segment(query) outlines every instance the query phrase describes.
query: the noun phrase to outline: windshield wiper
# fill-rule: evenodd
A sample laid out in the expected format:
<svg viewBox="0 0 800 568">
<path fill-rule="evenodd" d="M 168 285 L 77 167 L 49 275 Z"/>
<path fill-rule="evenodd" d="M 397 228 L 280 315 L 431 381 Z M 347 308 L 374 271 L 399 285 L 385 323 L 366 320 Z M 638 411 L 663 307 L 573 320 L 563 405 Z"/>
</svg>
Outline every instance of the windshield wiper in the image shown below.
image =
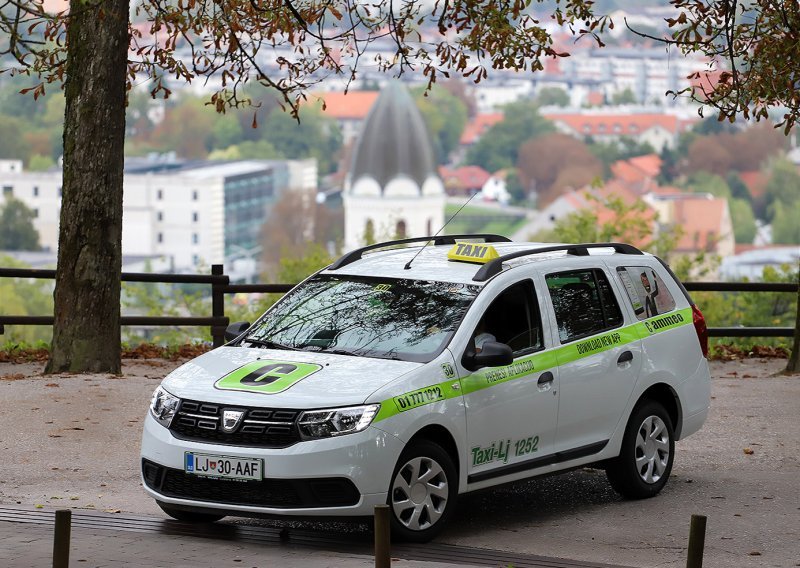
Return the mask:
<svg viewBox="0 0 800 568">
<path fill-rule="evenodd" d="M 281 344 L 277 342 L 273 341 L 251 338 L 248 337 L 243 340 L 244 341 L 257 346 L 268 348 L 284 350 L 291 350 L 296 351 L 301 349 Z"/>
</svg>

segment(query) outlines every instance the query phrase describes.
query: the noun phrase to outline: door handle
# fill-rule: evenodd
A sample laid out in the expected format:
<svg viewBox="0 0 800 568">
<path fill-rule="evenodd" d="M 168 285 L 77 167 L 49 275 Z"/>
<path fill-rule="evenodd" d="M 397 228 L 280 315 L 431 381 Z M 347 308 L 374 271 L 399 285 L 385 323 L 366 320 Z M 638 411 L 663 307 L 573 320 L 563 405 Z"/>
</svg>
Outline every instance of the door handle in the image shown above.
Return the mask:
<svg viewBox="0 0 800 568">
<path fill-rule="evenodd" d="M 618 365 L 620 365 L 624 363 L 629 362 L 633 360 L 633 355 L 631 351 L 625 350 L 619 357 L 617 361 Z"/>
<path fill-rule="evenodd" d="M 547 384 L 552 382 L 554 380 L 554 376 L 551 371 L 547 371 L 540 376 L 537 382 L 538 386 L 543 386 Z"/>
</svg>

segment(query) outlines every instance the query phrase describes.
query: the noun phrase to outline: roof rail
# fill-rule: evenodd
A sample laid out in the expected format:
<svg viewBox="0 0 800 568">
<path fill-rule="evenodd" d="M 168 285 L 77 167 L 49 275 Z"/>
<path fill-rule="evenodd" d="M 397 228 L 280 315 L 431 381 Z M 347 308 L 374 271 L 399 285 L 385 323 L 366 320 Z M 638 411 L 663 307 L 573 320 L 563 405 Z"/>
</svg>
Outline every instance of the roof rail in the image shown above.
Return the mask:
<svg viewBox="0 0 800 568">
<path fill-rule="evenodd" d="M 623 243 L 589 243 L 587 244 L 567 244 L 557 245 L 534 249 L 529 249 L 508 254 L 492 260 L 485 264 L 478 270 L 473 278 L 473 281 L 485 281 L 501 272 L 503 262 L 517 258 L 530 255 L 549 252 L 566 251 L 568 255 L 583 256 L 589 256 L 589 249 L 596 248 L 613 248 L 616 253 L 630 255 L 644 255 L 642 251 L 631 245 Z"/>
<path fill-rule="evenodd" d="M 391 246 L 421 242 L 433 242 L 435 246 L 438 245 L 455 244 L 456 239 L 483 239 L 484 242 L 511 242 L 511 239 L 500 235 L 492 234 L 461 234 L 457 235 L 446 235 L 419 237 L 396 240 L 372 244 L 350 252 L 344 255 L 328 267 L 328 270 L 335 270 L 361 259 L 363 253 L 372 250 Z"/>
</svg>

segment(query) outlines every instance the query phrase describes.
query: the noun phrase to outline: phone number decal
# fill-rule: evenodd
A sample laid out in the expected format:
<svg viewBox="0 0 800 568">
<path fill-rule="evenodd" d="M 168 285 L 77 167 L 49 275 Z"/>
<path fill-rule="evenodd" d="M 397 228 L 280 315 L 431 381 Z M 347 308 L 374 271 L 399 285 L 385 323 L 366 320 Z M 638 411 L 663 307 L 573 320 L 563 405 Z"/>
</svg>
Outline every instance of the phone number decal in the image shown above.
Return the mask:
<svg viewBox="0 0 800 568">
<path fill-rule="evenodd" d="M 444 399 L 445 397 L 440 386 L 432 386 L 394 397 L 393 399 L 399 411 L 402 412 L 409 410 Z"/>
</svg>

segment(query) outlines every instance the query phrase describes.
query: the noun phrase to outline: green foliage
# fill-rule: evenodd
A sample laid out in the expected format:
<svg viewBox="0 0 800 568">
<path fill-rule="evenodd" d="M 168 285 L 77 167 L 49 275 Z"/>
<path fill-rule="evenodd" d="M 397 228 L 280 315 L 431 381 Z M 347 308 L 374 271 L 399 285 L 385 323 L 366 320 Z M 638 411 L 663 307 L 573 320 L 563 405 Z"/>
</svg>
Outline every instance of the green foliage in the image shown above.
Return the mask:
<svg viewBox="0 0 800 568">
<path fill-rule="evenodd" d="M 754 214 L 750 203 L 743 199 L 734 198 L 729 200 L 729 205 L 734 234 L 736 243 L 748 244 L 752 244 L 757 231 Z"/>
<path fill-rule="evenodd" d="M 468 205 L 450 222 L 444 230 L 444 234 L 490 233 L 511 236 L 525 223 L 524 215 L 511 213 L 505 210 L 492 207 L 483 207 L 479 205 Z M 462 206 L 448 203 L 445 207 L 445 220 L 450 219 Z"/>
<path fill-rule="evenodd" d="M 612 105 L 618 105 L 635 104 L 638 102 L 634 93 L 630 88 L 626 88 L 625 90 L 616 92 L 612 95 L 611 102 Z"/>
<path fill-rule="evenodd" d="M 740 177 L 736 172 L 729 172 L 725 179 L 730 189 L 731 195 L 733 198 L 745 200 L 752 205 L 753 198 L 749 190 Z"/>
<path fill-rule="evenodd" d="M 524 142 L 550 132 L 554 132 L 555 128 L 551 122 L 539 114 L 538 105 L 529 101 L 522 101 L 508 105 L 504 109 L 504 119 L 488 129 L 476 144 L 469 149 L 465 160 L 466 164 L 477 165 L 490 172 L 516 166 L 518 158 L 518 151 Z"/>
<path fill-rule="evenodd" d="M 44 156 L 39 154 L 35 154 L 30 157 L 28 165 L 28 170 L 33 171 L 44 171 L 48 170 L 56 165 L 56 162 L 49 156 Z"/>
<path fill-rule="evenodd" d="M 527 194 L 521 182 L 517 170 L 509 170 L 505 178 L 506 184 L 506 189 L 511 197 L 512 203 L 519 205 L 525 205 L 527 201 Z"/>
<path fill-rule="evenodd" d="M 603 163 L 605 177 L 607 180 L 610 176 L 610 166 L 616 161 L 629 159 L 633 157 L 651 154 L 655 154 L 655 149 L 647 142 L 640 142 L 632 137 L 624 136 L 615 141 L 602 142 L 587 139 L 588 147 L 592 154 L 596 157 Z"/>
<path fill-rule="evenodd" d="M 333 120 L 323 115 L 321 110 L 315 107 L 310 107 L 304 110 L 299 123 L 287 113 L 279 109 L 273 110 L 268 117 L 263 130 L 264 139 L 268 141 L 278 152 L 283 157 L 289 159 L 300 159 L 312 157 L 317 158 L 320 175 L 328 174 L 336 170 L 336 157 L 342 143 L 342 135 L 337 123 Z"/>
<path fill-rule="evenodd" d="M 798 201 L 800 194 L 800 173 L 798 173 L 796 166 L 787 160 L 781 160 L 773 161 L 770 177 L 765 189 L 765 193 L 768 204 L 767 213 L 770 220 L 774 219 L 780 210 L 793 207 Z M 796 223 L 798 217 L 794 217 Z"/>
<path fill-rule="evenodd" d="M 457 148 L 460 137 L 467 122 L 467 108 L 459 98 L 449 93 L 445 88 L 435 86 L 426 94 L 423 88 L 415 89 L 413 93 L 416 104 L 421 113 L 430 133 L 438 163 L 443 164 L 448 162 L 449 155 Z"/>
<path fill-rule="evenodd" d="M 19 159 L 27 161 L 30 150 L 29 146 L 23 135 L 26 130 L 25 123 L 21 119 L 10 116 L 0 116 L 0 157 L 7 159 Z"/>
<path fill-rule="evenodd" d="M 731 293 L 709 292 L 696 292 L 691 295 L 702 311 L 709 327 L 794 327 L 797 308 L 797 294 L 781 292 L 745 292 Z M 797 267 L 785 265 L 779 268 L 765 267 L 760 282 L 797 282 L 798 276 Z M 739 346 L 765 345 L 788 346 L 789 338 L 720 338 L 712 340 L 712 344 L 733 344 Z"/>
<path fill-rule="evenodd" d="M 0 315 L 27 316 L 46 316 L 53 314 L 53 281 L 42 279 L 0 278 Z M 0 341 L 7 343 L 23 342 L 30 343 L 49 341 L 52 336 L 52 328 L 47 326 L 5 326 L 5 333 L 0 337 Z M 28 268 L 30 267 L 7 256 L 0 256 L 0 266 L 8 268 Z"/>
<path fill-rule="evenodd" d="M 779 207 L 775 207 L 772 225 L 772 241 L 777 244 L 800 244 L 800 199 L 799 199 L 790 204 L 784 204 Z"/>
<path fill-rule="evenodd" d="M 277 272 L 274 278 L 274 283 L 287 284 L 298 284 L 312 274 L 331 264 L 334 260 L 320 244 L 311 243 L 306 247 L 305 254 L 299 255 L 284 254 L 281 258 Z M 240 321 L 247 321 L 252 323 L 281 298 L 283 294 L 264 294 L 253 299 L 238 295 L 232 298 L 226 298 L 226 312 L 229 316 L 231 322 Z"/>
<path fill-rule="evenodd" d="M 21 201 L 12 197 L 7 197 L 4 204 L 0 208 L 0 250 L 13 251 L 32 251 L 39 250 L 39 235 L 33 224 L 34 212 Z"/>
<path fill-rule="evenodd" d="M 687 184 L 689 190 L 695 193 L 708 193 L 714 196 L 727 199 L 731 199 L 731 189 L 723 178 L 718 175 L 703 171 L 691 174 L 688 179 Z"/>
<path fill-rule="evenodd" d="M 168 316 L 180 317 L 193 316 L 203 316 L 211 313 L 211 302 L 209 286 L 185 286 L 151 283 L 122 283 L 122 305 L 125 315 Z M 211 342 L 210 328 L 206 327 L 189 328 L 181 327 L 160 326 L 146 329 L 123 329 L 123 341 L 138 343 L 145 341 L 162 345 L 181 345 L 194 342 Z"/>
<path fill-rule="evenodd" d="M 544 87 L 538 92 L 536 99 L 537 104 L 542 107 L 547 106 L 567 107 L 570 103 L 570 99 L 568 94 L 564 89 L 557 87 Z"/>
</svg>

